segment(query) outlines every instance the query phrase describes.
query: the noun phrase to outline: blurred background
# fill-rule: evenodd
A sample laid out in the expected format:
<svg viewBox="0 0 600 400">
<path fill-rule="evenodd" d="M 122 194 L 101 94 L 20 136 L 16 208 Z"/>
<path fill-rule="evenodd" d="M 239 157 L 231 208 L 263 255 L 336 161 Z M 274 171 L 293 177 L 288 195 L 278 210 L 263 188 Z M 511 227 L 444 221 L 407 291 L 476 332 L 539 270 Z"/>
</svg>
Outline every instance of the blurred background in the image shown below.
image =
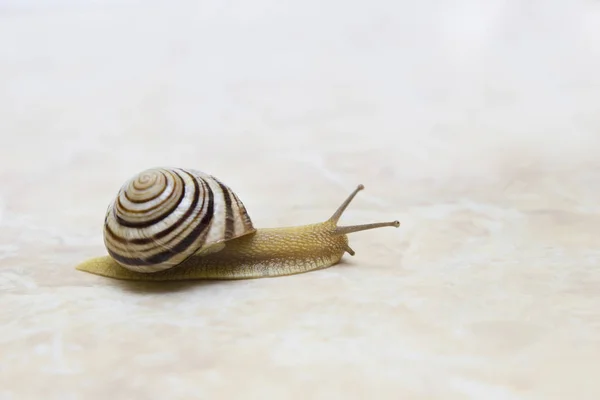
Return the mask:
<svg viewBox="0 0 600 400">
<path fill-rule="evenodd" d="M 288 398 L 533 399 L 598 398 L 600 388 L 590 373 L 600 367 L 600 276 L 597 269 L 600 258 L 600 2 L 591 0 L 563 1 L 314 1 L 0 0 L 0 323 L 0 399 L 53 398 L 151 398 L 162 393 L 177 398 Z M 153 165 L 198 168 L 220 178 L 238 193 L 258 227 L 305 224 L 326 219 L 358 182 L 367 186 L 344 217 L 344 224 L 400 219 L 401 229 L 358 234 L 349 242 L 358 254 L 344 267 L 286 279 L 172 288 L 156 293 L 144 286 L 132 288 L 74 271 L 74 264 L 105 252 L 100 230 L 106 206 L 126 178 Z M 163 376 L 165 386 L 153 386 Z"/>
</svg>

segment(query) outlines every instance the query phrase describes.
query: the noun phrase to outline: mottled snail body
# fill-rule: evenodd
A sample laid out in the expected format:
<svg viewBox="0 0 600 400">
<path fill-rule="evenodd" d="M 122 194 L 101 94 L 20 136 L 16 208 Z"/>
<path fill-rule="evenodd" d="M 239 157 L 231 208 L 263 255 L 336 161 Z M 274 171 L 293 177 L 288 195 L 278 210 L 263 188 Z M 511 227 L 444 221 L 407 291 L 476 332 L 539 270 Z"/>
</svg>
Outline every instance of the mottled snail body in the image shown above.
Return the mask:
<svg viewBox="0 0 600 400">
<path fill-rule="evenodd" d="M 291 275 L 326 268 L 338 263 L 346 251 L 352 256 L 355 252 L 348 246 L 348 233 L 388 226 L 399 227 L 398 221 L 341 227 L 336 224 L 344 211 L 363 185 L 359 185 L 327 221 L 319 223 L 294 227 L 255 229 L 243 204 L 230 188 L 212 176 L 199 171 L 176 168 L 153 168 L 140 173 L 125 183 L 107 209 L 104 224 L 104 241 L 109 255 L 82 262 L 76 269 L 116 279 L 155 281 L 205 279 L 245 279 Z"/>
</svg>

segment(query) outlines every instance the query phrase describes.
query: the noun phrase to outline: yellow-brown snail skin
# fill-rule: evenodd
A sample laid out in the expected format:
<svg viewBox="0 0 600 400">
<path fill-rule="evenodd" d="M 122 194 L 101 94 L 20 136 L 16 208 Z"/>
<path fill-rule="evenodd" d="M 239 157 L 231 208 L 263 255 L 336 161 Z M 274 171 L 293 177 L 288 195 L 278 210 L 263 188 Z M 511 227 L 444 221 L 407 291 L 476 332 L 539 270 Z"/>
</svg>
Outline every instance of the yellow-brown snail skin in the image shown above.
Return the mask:
<svg viewBox="0 0 600 400">
<path fill-rule="evenodd" d="M 88 260 L 77 266 L 78 270 L 112 278 L 127 280 L 156 281 L 206 279 L 245 279 L 291 275 L 326 268 L 338 263 L 346 251 L 352 256 L 355 252 L 348 246 L 348 233 L 388 226 L 397 228 L 401 223 L 395 221 L 343 227 L 337 226 L 339 218 L 363 185 L 359 185 L 328 220 L 320 223 L 294 227 L 255 229 L 243 204 L 230 188 L 212 176 L 196 170 L 176 168 L 152 168 L 138 174 L 126 182 L 108 207 L 104 224 L 104 241 L 109 255 Z"/>
</svg>

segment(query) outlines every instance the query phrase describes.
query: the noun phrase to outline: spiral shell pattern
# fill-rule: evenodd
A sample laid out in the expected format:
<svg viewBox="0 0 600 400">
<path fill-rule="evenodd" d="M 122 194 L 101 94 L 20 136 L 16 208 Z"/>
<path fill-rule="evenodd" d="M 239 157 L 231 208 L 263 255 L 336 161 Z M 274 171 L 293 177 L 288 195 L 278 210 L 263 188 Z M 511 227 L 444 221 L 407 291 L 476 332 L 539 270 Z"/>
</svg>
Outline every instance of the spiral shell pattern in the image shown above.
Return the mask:
<svg viewBox="0 0 600 400">
<path fill-rule="evenodd" d="M 243 204 L 230 188 L 212 176 L 199 171 L 176 168 L 152 168 L 138 174 L 125 183 L 109 206 L 106 214 L 104 226 L 104 242 L 110 256 L 123 267 L 137 272 L 157 272 L 176 266 L 195 253 L 218 243 L 256 231 Z"/>
</svg>

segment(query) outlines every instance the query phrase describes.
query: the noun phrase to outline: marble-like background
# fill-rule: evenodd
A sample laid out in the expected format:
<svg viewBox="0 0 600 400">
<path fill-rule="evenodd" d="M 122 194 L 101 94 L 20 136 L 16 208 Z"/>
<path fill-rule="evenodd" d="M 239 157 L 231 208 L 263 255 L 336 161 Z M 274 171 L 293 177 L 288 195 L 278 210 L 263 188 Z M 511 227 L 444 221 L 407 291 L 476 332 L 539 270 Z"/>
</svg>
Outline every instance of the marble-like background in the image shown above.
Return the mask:
<svg viewBox="0 0 600 400">
<path fill-rule="evenodd" d="M 478 399 L 600 399 L 600 3 L 596 1 L 314 1 L 82 1 L 2 0 L 0 10 L 0 399 Z M 302 224 L 326 219 L 358 182 L 366 186 L 343 218 L 343 224 L 400 219 L 402 228 L 356 233 L 350 238 L 357 255 L 330 269 L 286 278 L 191 284 L 127 284 L 76 271 L 73 266 L 89 257 L 104 254 L 101 226 L 106 205 L 124 180 L 141 169 L 158 165 L 187 166 L 213 173 L 236 190 L 259 227 Z"/>
</svg>

